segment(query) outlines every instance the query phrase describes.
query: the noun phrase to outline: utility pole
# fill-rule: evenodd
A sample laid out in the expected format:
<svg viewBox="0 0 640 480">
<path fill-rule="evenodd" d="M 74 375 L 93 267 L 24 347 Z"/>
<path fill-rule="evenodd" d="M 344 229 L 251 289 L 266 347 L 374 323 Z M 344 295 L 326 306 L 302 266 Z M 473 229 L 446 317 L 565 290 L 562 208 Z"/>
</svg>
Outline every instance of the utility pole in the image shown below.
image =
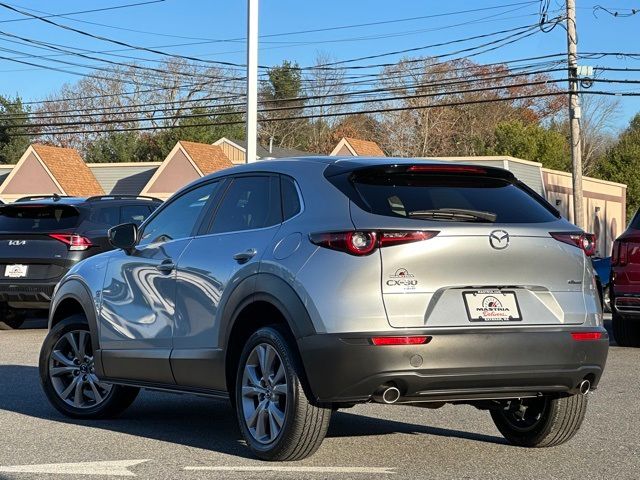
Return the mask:
<svg viewBox="0 0 640 480">
<path fill-rule="evenodd" d="M 259 0 L 247 0 L 247 71 L 246 76 L 247 80 L 246 93 L 247 97 L 246 104 L 246 141 L 247 145 L 245 159 L 245 163 L 252 163 L 256 161 L 257 147 L 257 102 L 258 80 L 258 16 Z"/>
<path fill-rule="evenodd" d="M 579 228 L 585 229 L 585 224 L 583 210 L 582 167 L 582 158 L 580 124 L 581 113 L 579 93 L 577 51 L 577 36 L 575 0 L 566 0 L 567 28 L 568 54 L 569 107 L 570 134 L 572 165 L 574 222 Z"/>
</svg>

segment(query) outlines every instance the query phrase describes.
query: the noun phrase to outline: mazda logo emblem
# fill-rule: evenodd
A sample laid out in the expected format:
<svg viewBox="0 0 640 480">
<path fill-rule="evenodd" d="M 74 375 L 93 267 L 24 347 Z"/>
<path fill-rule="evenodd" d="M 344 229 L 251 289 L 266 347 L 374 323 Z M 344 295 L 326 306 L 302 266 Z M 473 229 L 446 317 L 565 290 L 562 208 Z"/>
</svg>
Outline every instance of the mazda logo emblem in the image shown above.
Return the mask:
<svg viewBox="0 0 640 480">
<path fill-rule="evenodd" d="M 501 250 L 505 249 L 509 246 L 510 240 L 509 233 L 503 230 L 496 230 L 491 232 L 489 236 L 489 240 L 490 244 L 493 248 L 497 250 Z"/>
</svg>

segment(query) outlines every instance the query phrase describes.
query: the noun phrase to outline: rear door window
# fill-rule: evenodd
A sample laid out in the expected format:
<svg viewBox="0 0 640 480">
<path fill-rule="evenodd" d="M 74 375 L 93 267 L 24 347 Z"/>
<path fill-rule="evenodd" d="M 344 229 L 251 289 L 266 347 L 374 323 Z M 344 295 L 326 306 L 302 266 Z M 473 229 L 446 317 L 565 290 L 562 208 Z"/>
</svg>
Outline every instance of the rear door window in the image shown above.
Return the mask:
<svg viewBox="0 0 640 480">
<path fill-rule="evenodd" d="M 119 224 L 120 214 L 119 207 L 115 206 L 106 206 L 98 208 L 92 210 L 90 217 L 90 221 L 95 224 L 106 226 L 113 226 Z"/>
<path fill-rule="evenodd" d="M 129 205 L 121 207 L 120 212 L 120 223 L 134 223 L 139 225 L 149 216 L 152 211 L 151 208 L 145 205 Z"/>
<path fill-rule="evenodd" d="M 49 206 L 31 205 L 4 205 L 0 207 L 0 231 L 4 232 L 39 233 L 55 232 L 69 230 L 74 228 L 78 225 L 80 216 L 78 210 L 72 206 L 64 205 Z"/>
<path fill-rule="evenodd" d="M 218 233 L 242 231 L 263 228 L 275 225 L 282 222 L 282 214 L 278 178 L 274 176 L 250 176 L 235 178 L 227 190 L 214 219 L 213 228 L 213 233 Z"/>
<path fill-rule="evenodd" d="M 281 189 L 282 203 L 283 219 L 286 220 L 295 216 L 301 211 L 301 204 L 297 188 L 294 180 L 290 177 L 282 175 L 281 178 Z"/>
<path fill-rule="evenodd" d="M 504 179 L 475 175 L 437 175 L 405 173 L 403 172 L 359 176 L 353 179 L 353 183 L 362 200 L 372 213 L 388 216 L 438 221 L 467 221 L 487 223 L 538 223 L 554 221 L 558 218 L 539 201 L 518 185 Z"/>
</svg>

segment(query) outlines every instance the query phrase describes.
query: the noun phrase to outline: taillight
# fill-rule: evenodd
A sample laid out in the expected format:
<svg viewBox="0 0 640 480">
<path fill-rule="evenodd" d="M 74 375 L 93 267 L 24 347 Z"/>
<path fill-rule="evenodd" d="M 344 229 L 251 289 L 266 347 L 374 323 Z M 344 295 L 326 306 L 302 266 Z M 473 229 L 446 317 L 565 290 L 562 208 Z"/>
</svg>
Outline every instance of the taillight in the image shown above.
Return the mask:
<svg viewBox="0 0 640 480">
<path fill-rule="evenodd" d="M 550 232 L 550 235 L 555 239 L 559 241 L 582 249 L 587 256 L 593 256 L 596 251 L 596 240 L 595 235 L 586 233 L 564 232 Z"/>
<path fill-rule="evenodd" d="M 612 249 L 611 264 L 614 265 L 618 265 L 619 261 L 619 248 L 620 242 L 618 241 L 614 241 Z"/>
<path fill-rule="evenodd" d="M 357 256 L 362 256 L 370 254 L 377 248 L 411 243 L 426 240 L 434 237 L 440 232 L 436 231 L 351 231 L 347 232 L 336 232 L 311 234 L 309 238 L 311 242 L 319 246 L 348 253 Z"/>
<path fill-rule="evenodd" d="M 599 340 L 603 337 L 601 332 L 572 332 L 571 334 L 572 338 L 576 341 L 590 341 Z"/>
<path fill-rule="evenodd" d="M 391 337 L 372 337 L 371 340 L 374 345 L 378 346 L 399 345 L 416 345 L 425 344 L 429 342 L 432 337 L 428 336 L 393 336 Z"/>
<path fill-rule="evenodd" d="M 93 245 L 91 241 L 87 238 L 76 234 L 50 234 L 49 236 L 52 238 L 65 243 L 70 251 L 83 251 L 87 249 Z"/>
<path fill-rule="evenodd" d="M 407 168 L 407 172 L 433 173 L 452 174 L 459 174 L 463 173 L 476 174 L 486 174 L 487 172 L 486 168 L 464 165 L 451 165 L 429 164 L 424 165 L 413 165 Z"/>
<path fill-rule="evenodd" d="M 627 265 L 629 257 L 628 252 L 628 243 L 626 242 L 620 242 L 619 245 L 618 263 L 621 266 Z"/>
</svg>

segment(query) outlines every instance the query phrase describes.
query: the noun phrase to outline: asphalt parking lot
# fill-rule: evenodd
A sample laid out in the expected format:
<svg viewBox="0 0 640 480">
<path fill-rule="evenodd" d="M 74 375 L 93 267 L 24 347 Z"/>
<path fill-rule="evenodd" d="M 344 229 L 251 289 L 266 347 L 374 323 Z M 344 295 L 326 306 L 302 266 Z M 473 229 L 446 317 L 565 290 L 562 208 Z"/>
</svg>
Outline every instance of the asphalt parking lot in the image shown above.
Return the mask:
<svg viewBox="0 0 640 480">
<path fill-rule="evenodd" d="M 328 436 L 318 453 L 303 462 L 272 464 L 253 460 L 241 441 L 232 410 L 226 403 L 203 398 L 144 391 L 130 409 L 119 419 L 105 421 L 77 422 L 64 418 L 48 404 L 38 384 L 37 358 L 45 330 L 33 328 L 38 322 L 30 322 L 19 331 L 0 331 L 0 432 L 3 438 L 0 453 L 0 479 L 53 478 L 117 478 L 121 476 L 160 479 L 193 479 L 208 478 L 231 479 L 290 479 L 447 478 L 601 478 L 636 479 L 640 477 L 640 406 L 637 398 L 640 387 L 640 350 L 612 346 L 605 374 L 597 391 L 591 394 L 587 418 L 579 434 L 567 444 L 553 449 L 528 450 L 507 445 L 493 425 L 488 414 L 466 406 L 446 406 L 438 411 L 398 406 L 364 405 L 335 413 Z"/>
</svg>

